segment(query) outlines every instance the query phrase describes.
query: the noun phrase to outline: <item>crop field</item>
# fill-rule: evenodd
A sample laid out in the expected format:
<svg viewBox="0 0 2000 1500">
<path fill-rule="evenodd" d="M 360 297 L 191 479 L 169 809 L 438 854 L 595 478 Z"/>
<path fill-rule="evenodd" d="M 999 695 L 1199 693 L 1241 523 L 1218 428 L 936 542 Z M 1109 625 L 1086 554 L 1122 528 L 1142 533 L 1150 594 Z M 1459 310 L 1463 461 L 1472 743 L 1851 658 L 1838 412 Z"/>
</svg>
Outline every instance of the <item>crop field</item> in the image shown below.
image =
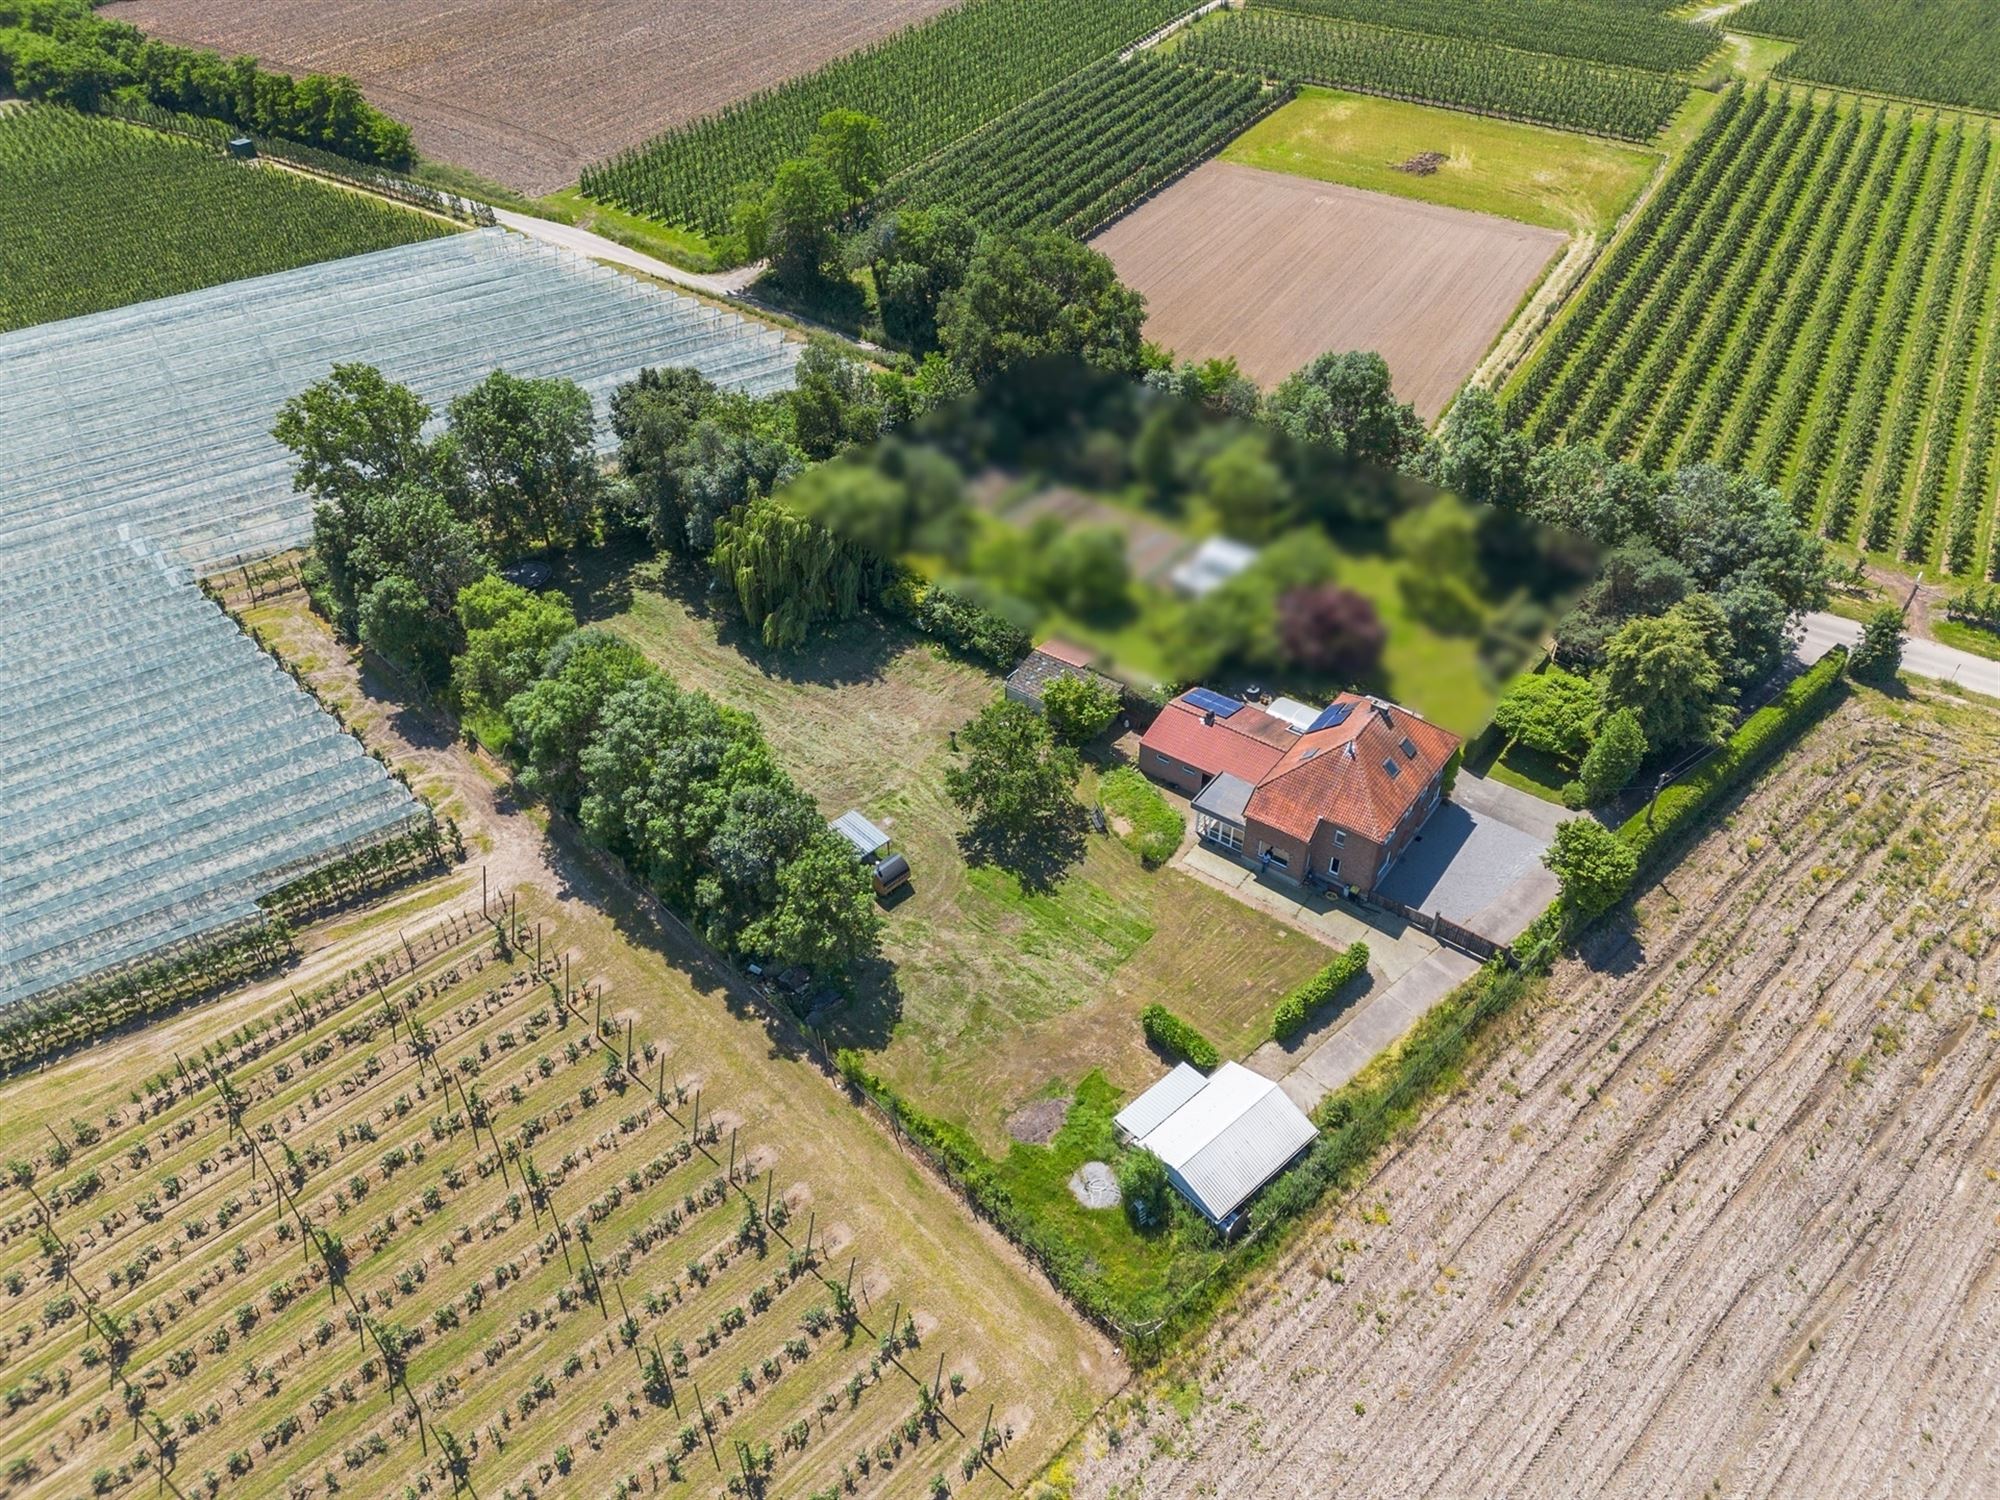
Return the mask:
<svg viewBox="0 0 2000 1500">
<path fill-rule="evenodd" d="M 229 160 L 205 146 L 49 106 L 0 112 L 0 269 L 0 332 L 451 234 L 453 225 L 291 173 Z"/>
<path fill-rule="evenodd" d="M 2000 341 L 1992 337 L 2000 292 L 2000 155 L 1984 122 L 1922 119 L 1899 106 L 1812 101 L 1762 89 L 1730 99 L 1594 275 L 1509 396 L 1509 413 L 1536 440 L 1594 440 L 1653 467 L 1708 458 L 1764 474 L 1831 540 L 1956 574 L 1990 574 L 1996 563 L 1993 527 L 1996 445 L 2000 445 Z"/>
<path fill-rule="evenodd" d="M 1173 869 L 1150 871 L 1117 839 L 1091 836 L 1079 860 L 1048 888 L 1030 888 L 997 867 L 971 865 L 957 842 L 963 819 L 942 791 L 952 735 L 999 691 L 997 678 L 899 630 L 865 619 L 843 626 L 803 659 L 764 651 L 739 636 L 736 620 L 706 615 L 699 590 L 650 565 L 630 574 L 614 555 L 593 559 L 580 613 L 602 614 L 590 599 L 608 596 L 619 608 L 603 621 L 635 643 L 678 682 L 755 713 L 779 759 L 829 816 L 856 807 L 885 829 L 911 861 L 914 889 L 888 909 L 882 972 L 864 975 L 860 997 L 824 1023 L 831 1042 L 867 1050 L 877 1071 L 925 1108 L 966 1127 L 987 1151 L 1005 1153 L 1007 1116 L 1021 1104 L 1100 1069 L 1120 1092 L 1137 1091 L 1164 1071 L 1141 1037 L 1137 1011 L 1155 1000 L 1188 1016 L 1229 1056 L 1243 1056 L 1263 1037 L 1275 998 L 1327 960 L 1323 946 Z"/>
<path fill-rule="evenodd" d="M 581 178 L 585 193 L 621 208 L 708 233 L 724 231 L 742 184 L 767 182 L 781 161 L 802 151 L 825 110 L 855 108 L 885 122 L 885 170 L 899 173 L 1089 65 L 1146 36 L 1190 8 L 1183 0 L 970 0 L 965 4 L 880 44 L 592 166 Z"/>
<path fill-rule="evenodd" d="M 1374 349 L 1388 361 L 1398 398 L 1411 402 L 1427 421 L 1436 416 L 1485 352 L 1565 239 L 1559 232 L 1220 162 L 1209 162 L 1111 227 L 1093 242 L 1148 300 L 1147 336 L 1188 358 L 1235 355 L 1247 375 L 1268 387 L 1325 350 Z"/>
<path fill-rule="evenodd" d="M 1874 0 L 1863 6 L 1841 0 L 1756 0 L 1728 17 L 1731 29 L 1797 40 L 1802 43 L 1777 66 L 1780 77 L 1990 111 L 2000 109 L 2000 22 L 1988 0 Z"/>
<path fill-rule="evenodd" d="M 1721 32 L 1713 25 L 1683 23 L 1616 0 L 1401 0 L 1391 9 L 1369 0 L 1249 0 L 1253 8 L 1286 11 L 1395 27 L 1400 30 L 1486 43 L 1657 72 L 1685 71 L 1698 67 L 1722 45 Z"/>
<path fill-rule="evenodd" d="M 1221 154 L 1229 161 L 1553 228 L 1606 234 L 1658 166 L 1659 154 L 1645 148 L 1535 126 L 1369 95 L 1306 87 L 1297 97 L 1237 137 Z"/>
<path fill-rule="evenodd" d="M 1125 63 L 1110 58 L 1068 79 L 891 183 L 882 195 L 885 206 L 927 207 L 949 203 L 991 229 L 1050 228 L 1085 237 L 1117 213 L 1215 151 L 1285 97 L 1248 75 L 1177 66 L 1142 55 Z"/>
<path fill-rule="evenodd" d="M 265 65 L 293 72 L 330 71 L 355 76 L 372 102 L 412 127 L 421 154 L 472 169 L 527 194 L 543 194 L 574 182 L 588 163 L 775 86 L 943 10 L 949 0 L 681 0 L 670 6 L 627 0 L 557 10 L 519 0 L 453 7 L 426 0 L 342 0 L 307 8 L 186 0 L 115 0 L 103 13 L 166 40 L 255 55 Z"/>
<path fill-rule="evenodd" d="M 2000 1489 L 1996 1318 L 2000 1039 L 1991 998 L 2000 979 L 2000 730 L 1991 711 L 1942 697 L 1867 698 L 1851 703 L 1814 731 L 1640 903 L 1635 919 L 1603 929 L 1549 979 L 1544 995 L 1345 1204 L 1310 1230 L 1163 1382 L 1167 1398 L 1115 1412 L 1121 1442 L 1098 1437 L 1074 1472 L 1077 1496 L 1366 1494 L 1981 1495 Z"/>
<path fill-rule="evenodd" d="M 1598 64 L 1479 41 L 1437 36 L 1282 10 L 1231 11 L 1193 28 L 1174 56 L 1210 67 L 1238 69 L 1298 84 L 1318 84 L 1437 104 L 1628 140 L 1648 140 L 1664 129 L 1687 97 L 1687 83 L 1675 75 Z"/>
<path fill-rule="evenodd" d="M 241 996 L 8 1087 L 0 1144 L 12 1174 L 0 1220 L 0 1275 L 14 1330 L 4 1351 L 11 1494 L 150 1493 L 156 1465 L 182 1494 L 383 1494 L 470 1486 L 477 1494 L 867 1494 L 1004 1493 L 1088 1410 L 1108 1357 L 865 1118 L 764 1033 L 593 914 L 571 921 L 531 891 L 483 921 L 476 886 L 469 907 L 432 907 L 386 925 L 350 966 Z"/>
</svg>

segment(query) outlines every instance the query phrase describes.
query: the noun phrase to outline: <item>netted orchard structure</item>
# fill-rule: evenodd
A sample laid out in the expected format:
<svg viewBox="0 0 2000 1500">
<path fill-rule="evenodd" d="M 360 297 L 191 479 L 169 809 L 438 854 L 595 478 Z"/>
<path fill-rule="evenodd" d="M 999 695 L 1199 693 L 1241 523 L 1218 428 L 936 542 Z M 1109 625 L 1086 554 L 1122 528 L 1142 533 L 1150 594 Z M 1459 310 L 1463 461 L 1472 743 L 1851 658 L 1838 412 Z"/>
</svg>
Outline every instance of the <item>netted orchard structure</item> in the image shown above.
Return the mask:
<svg viewBox="0 0 2000 1500">
<path fill-rule="evenodd" d="M 370 362 L 438 407 L 500 366 L 514 375 L 573 378 L 591 393 L 603 418 L 610 391 L 645 367 L 691 366 L 724 386 L 758 394 L 789 387 L 799 346 L 776 330 L 496 228 L 334 261 L 0 336 L 0 544 L 10 548 L 128 525 L 203 573 L 307 541 L 310 503 L 292 488 L 290 456 L 269 434 L 279 404 L 341 362 Z"/>
<path fill-rule="evenodd" d="M 43 549 L 0 569 L 0 844 L 0 1003 L 21 999 L 206 932 L 258 916 L 257 899 L 291 877 L 366 841 L 397 833 L 427 814 L 398 782 L 195 587 L 189 571 L 140 543 L 89 549 Z"/>
<path fill-rule="evenodd" d="M 72 991 L 81 980 L 244 929 L 277 890 L 406 834 L 430 813 L 197 588 L 196 577 L 307 541 L 311 511 L 269 429 L 281 402 L 344 360 L 372 362 L 437 405 L 500 366 L 516 374 L 575 378 L 600 403 L 644 366 L 691 365 L 725 386 L 760 393 L 789 386 L 798 347 L 773 330 L 499 231 L 484 231 L 339 261 L 0 336 L 0 1008 Z"/>
</svg>

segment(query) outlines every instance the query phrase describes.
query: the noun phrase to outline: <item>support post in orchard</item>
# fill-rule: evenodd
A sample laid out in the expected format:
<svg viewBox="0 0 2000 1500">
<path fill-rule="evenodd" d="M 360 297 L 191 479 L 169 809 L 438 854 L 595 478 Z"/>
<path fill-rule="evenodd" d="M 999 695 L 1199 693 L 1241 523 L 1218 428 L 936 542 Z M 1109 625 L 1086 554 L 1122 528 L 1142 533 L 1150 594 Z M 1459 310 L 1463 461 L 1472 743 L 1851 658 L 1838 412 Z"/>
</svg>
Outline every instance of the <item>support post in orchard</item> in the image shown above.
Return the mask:
<svg viewBox="0 0 2000 1500">
<path fill-rule="evenodd" d="M 626 1029 L 626 1053 L 625 1062 L 628 1072 L 632 1070 L 634 1052 L 633 1019 L 628 1017 Z"/>
</svg>

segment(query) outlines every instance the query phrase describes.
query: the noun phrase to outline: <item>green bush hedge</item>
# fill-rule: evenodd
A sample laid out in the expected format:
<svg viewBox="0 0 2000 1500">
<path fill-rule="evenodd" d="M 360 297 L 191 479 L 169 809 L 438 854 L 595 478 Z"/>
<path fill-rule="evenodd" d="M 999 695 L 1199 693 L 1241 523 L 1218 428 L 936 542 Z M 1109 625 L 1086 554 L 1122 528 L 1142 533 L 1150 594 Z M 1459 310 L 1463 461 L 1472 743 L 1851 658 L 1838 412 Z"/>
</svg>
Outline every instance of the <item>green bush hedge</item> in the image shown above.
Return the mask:
<svg viewBox="0 0 2000 1500">
<path fill-rule="evenodd" d="M 1356 941 L 1324 967 L 1285 996 L 1276 1008 L 1272 1030 L 1275 1039 L 1285 1041 L 1304 1029 L 1314 1011 L 1332 998 L 1350 982 L 1366 970 L 1370 954 L 1365 942 Z"/>
<path fill-rule="evenodd" d="M 1204 1070 L 1211 1070 L 1218 1066 L 1220 1058 L 1216 1048 L 1193 1027 L 1161 1005 L 1151 1004 L 1142 1010 L 1140 1019 L 1146 1036 L 1154 1044 Z"/>
<path fill-rule="evenodd" d="M 1845 648 L 1837 647 L 1786 687 L 1776 699 L 1756 712 L 1696 772 L 1664 789 L 1651 805 L 1630 818 L 1618 831 L 1639 856 L 1641 876 L 1706 814 L 1713 803 L 1781 752 L 1837 702 L 1844 687 Z"/>
</svg>

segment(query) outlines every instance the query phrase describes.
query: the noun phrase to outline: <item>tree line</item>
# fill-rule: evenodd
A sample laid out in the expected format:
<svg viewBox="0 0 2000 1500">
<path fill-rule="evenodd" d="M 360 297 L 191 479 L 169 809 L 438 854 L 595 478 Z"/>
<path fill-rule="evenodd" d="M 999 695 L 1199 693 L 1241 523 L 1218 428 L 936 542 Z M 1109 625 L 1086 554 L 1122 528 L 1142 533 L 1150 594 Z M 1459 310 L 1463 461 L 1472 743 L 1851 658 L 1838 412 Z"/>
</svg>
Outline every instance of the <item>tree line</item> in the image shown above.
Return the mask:
<svg viewBox="0 0 2000 1500">
<path fill-rule="evenodd" d="M 96 16 L 89 0 L 0 0 L 0 89 L 93 111 L 108 98 L 143 101 L 166 109 L 215 118 L 246 131 L 285 138 L 369 163 L 407 169 L 415 157 L 409 128 L 369 105 L 352 77 L 311 73 L 295 77 L 259 68 L 252 57 L 222 58 L 218 53 L 148 39 L 137 26 Z"/>
</svg>

